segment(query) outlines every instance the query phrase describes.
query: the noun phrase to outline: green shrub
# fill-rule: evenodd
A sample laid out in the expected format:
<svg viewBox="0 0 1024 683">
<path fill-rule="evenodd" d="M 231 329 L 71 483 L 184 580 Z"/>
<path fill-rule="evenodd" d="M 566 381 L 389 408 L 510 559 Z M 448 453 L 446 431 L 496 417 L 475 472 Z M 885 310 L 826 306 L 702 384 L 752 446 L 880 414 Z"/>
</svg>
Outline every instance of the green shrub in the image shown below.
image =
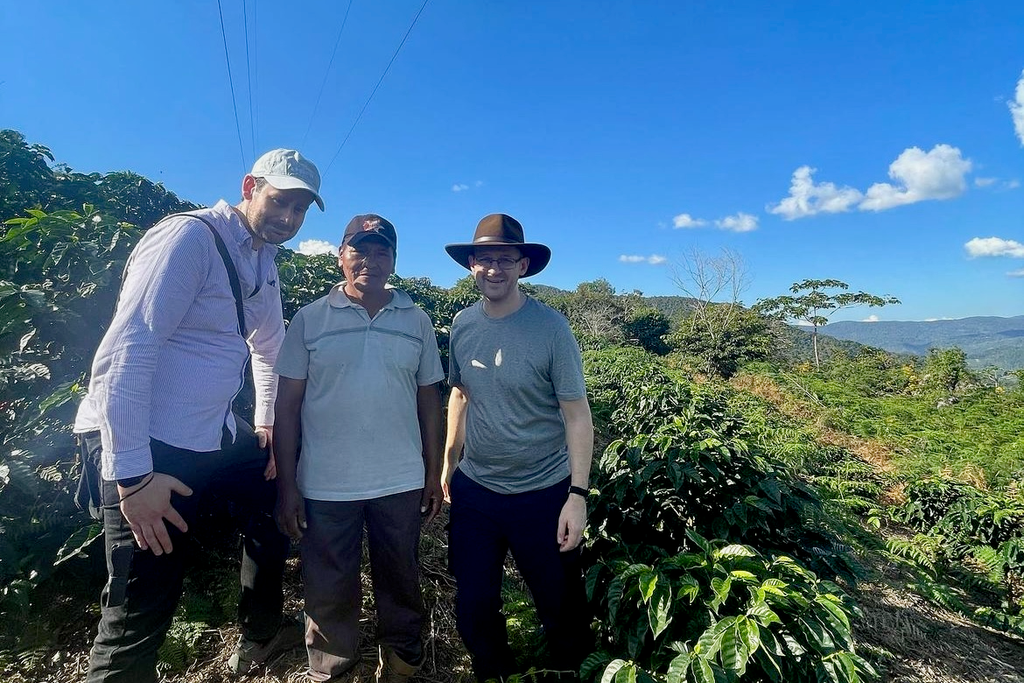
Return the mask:
<svg viewBox="0 0 1024 683">
<path fill-rule="evenodd" d="M 686 536 L 695 550 L 661 558 L 651 563 L 635 563 L 625 559 L 599 562 L 586 575 L 589 597 L 608 618 L 600 622 L 601 649 L 584 662 L 583 677 L 601 676 L 602 682 L 663 681 L 676 683 L 751 680 L 796 683 L 807 681 L 864 681 L 878 678 L 873 668 L 856 654 L 849 617 L 858 614 L 856 606 L 835 585 L 821 581 L 790 557 L 767 558 L 748 546 L 707 541 L 690 530 Z"/>
</svg>

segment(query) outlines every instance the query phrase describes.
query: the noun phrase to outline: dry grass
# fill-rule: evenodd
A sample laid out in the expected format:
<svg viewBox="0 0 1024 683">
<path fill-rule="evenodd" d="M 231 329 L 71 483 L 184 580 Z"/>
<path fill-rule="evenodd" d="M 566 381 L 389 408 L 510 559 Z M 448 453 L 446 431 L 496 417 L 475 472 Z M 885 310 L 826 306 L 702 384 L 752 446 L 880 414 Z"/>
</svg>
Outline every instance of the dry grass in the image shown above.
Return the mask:
<svg viewBox="0 0 1024 683">
<path fill-rule="evenodd" d="M 893 655 L 886 665 L 889 683 L 1021 683 L 1024 679 L 1024 640 L 974 623 L 955 613 L 937 606 L 903 588 L 907 579 L 891 566 L 876 566 L 878 580 L 861 585 L 856 595 L 865 617 L 856 623 L 858 640 L 873 649 L 881 649 Z"/>
<path fill-rule="evenodd" d="M 426 659 L 416 679 L 425 683 L 464 683 L 471 679 L 469 658 L 457 634 L 454 618 L 454 581 L 447 571 L 447 543 L 443 525 L 447 520 L 442 516 L 426 528 L 421 540 L 421 562 L 422 580 L 427 616 L 424 632 Z M 93 585 L 73 597 L 63 597 L 62 613 L 49 615 L 49 622 L 61 624 L 60 638 L 53 638 L 56 643 L 22 654 L 20 659 L 0 668 L 0 679 L 9 683 L 79 683 L 85 677 L 89 649 L 98 617 L 95 604 L 101 585 Z M 217 683 L 242 680 L 248 683 L 297 683 L 305 680 L 306 658 L 303 648 L 297 648 L 246 676 L 236 678 L 227 671 L 226 664 L 240 635 L 234 623 L 204 631 L 185 672 L 164 673 L 163 680 L 169 683 Z M 377 662 L 375 635 L 376 624 L 369 574 L 363 572 L 364 608 L 361 624 L 360 650 L 363 659 L 356 677 L 356 681 L 372 681 Z M 298 557 L 289 560 L 285 578 L 286 610 L 297 611 L 302 608 L 300 567 Z M 228 566 L 217 568 L 222 572 L 231 572 Z"/>
</svg>

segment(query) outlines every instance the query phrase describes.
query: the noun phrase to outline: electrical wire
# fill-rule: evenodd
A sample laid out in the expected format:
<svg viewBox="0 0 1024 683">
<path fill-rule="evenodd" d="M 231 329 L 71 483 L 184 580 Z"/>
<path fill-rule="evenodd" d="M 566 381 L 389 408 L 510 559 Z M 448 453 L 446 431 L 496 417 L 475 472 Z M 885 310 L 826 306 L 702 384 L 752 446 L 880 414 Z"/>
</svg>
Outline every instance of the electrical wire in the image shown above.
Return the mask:
<svg viewBox="0 0 1024 683">
<path fill-rule="evenodd" d="M 425 0 L 424 1 L 409 27 L 403 38 L 377 83 L 370 94 L 338 149 L 325 170 L 324 175 L 328 173 L 344 147 L 361 118 L 390 69 L 408 38 L 429 1 Z"/>
<path fill-rule="evenodd" d="M 244 149 L 240 127 L 232 75 L 228 50 L 222 5 L 221 0 L 217 0 L 226 62 L 233 108 L 234 112 L 234 117 L 238 139 L 243 171 L 245 174 L 247 166 L 245 162 Z"/>
<path fill-rule="evenodd" d="M 302 146 L 304 146 L 312 125 L 313 121 L 318 110 L 328 77 L 336 55 L 352 4 L 352 0 L 349 0 L 349 2 L 338 33 L 336 39 L 333 50 L 318 93 L 314 107 L 312 112 L 305 132 L 302 139 Z"/>
<path fill-rule="evenodd" d="M 243 16 L 243 23 L 246 52 L 246 65 L 247 87 L 250 125 L 250 135 L 253 158 L 256 159 L 255 125 L 253 111 L 253 90 L 251 70 L 251 61 L 249 49 L 248 13 L 246 0 L 242 0 Z"/>
<path fill-rule="evenodd" d="M 256 149 L 260 149 L 259 132 L 259 126 L 260 122 L 259 115 L 259 108 L 260 102 L 259 98 L 258 77 L 258 12 L 258 0 L 253 0 L 253 24 L 254 28 L 253 35 L 253 85 L 254 95 L 256 103 L 254 120 L 255 122 L 255 143 Z"/>
</svg>

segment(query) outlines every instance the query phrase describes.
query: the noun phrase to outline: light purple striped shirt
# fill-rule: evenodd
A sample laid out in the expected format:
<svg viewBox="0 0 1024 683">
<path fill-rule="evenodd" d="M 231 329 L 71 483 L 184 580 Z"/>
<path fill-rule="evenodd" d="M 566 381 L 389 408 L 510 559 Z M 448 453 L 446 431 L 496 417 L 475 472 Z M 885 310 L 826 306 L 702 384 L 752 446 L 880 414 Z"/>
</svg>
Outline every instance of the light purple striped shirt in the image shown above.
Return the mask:
<svg viewBox="0 0 1024 683">
<path fill-rule="evenodd" d="M 207 225 L 196 219 L 177 217 L 162 221 L 146 232 L 130 257 L 115 314 L 94 358 L 88 394 L 78 410 L 74 432 L 100 431 L 103 449 L 102 476 L 110 480 L 142 475 L 153 470 L 150 437 L 180 448 L 201 452 L 219 451 L 225 423 L 233 433 L 236 428 L 229 404 L 242 385 L 247 348 L 239 334 L 236 308 L 225 266 Z M 214 224 L 227 247 L 240 279 L 256 393 L 255 425 L 273 425 L 277 378 L 272 370 L 284 335 L 281 294 L 274 260 L 278 247 L 265 243 L 254 254 L 251 235 L 230 206 L 222 200 L 215 207 L 197 212 Z"/>
</svg>

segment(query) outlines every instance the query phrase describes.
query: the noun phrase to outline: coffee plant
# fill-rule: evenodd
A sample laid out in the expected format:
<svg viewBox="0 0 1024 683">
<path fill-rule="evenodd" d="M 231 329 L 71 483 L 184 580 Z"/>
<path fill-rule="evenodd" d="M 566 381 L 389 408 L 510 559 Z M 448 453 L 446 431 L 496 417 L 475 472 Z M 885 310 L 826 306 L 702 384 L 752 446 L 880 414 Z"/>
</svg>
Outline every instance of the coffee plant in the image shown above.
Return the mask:
<svg viewBox="0 0 1024 683">
<path fill-rule="evenodd" d="M 753 680 L 793 683 L 808 681 L 856 682 L 876 679 L 874 668 L 856 653 L 849 617 L 860 612 L 836 585 L 820 580 L 789 556 L 766 557 L 749 546 L 706 540 L 691 529 L 686 534 L 690 551 L 667 556 L 650 563 L 633 563 L 627 560 L 603 561 L 590 568 L 587 577 L 588 594 L 605 618 L 600 623 L 601 649 L 585 661 L 582 675 L 594 677 L 600 672 L 602 683 L 663 680 L 672 683 Z"/>
</svg>

